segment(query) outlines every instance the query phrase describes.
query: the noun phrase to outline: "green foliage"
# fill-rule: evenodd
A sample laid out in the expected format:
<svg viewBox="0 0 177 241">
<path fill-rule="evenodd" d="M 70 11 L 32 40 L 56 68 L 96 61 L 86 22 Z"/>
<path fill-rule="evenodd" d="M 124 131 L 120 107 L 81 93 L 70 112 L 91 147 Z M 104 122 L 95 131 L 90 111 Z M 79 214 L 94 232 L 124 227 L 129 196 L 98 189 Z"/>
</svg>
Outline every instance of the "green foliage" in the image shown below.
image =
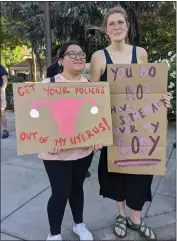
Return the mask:
<svg viewBox="0 0 177 241">
<path fill-rule="evenodd" d="M 168 91 L 172 93 L 173 97 L 172 101 L 171 102 L 171 107 L 169 109 L 168 114 L 168 118 L 171 123 L 172 121 L 176 122 L 176 54 L 174 55 L 170 58 L 168 62 L 169 64 L 168 82 Z"/>
<path fill-rule="evenodd" d="M 91 54 L 96 50 L 105 47 L 107 43 L 105 36 L 98 31 L 93 29 L 88 29 L 88 27 L 101 26 L 104 14 L 110 7 L 121 6 L 126 9 L 129 16 L 130 28 L 129 38 L 132 44 L 140 45 L 146 48 L 150 56 L 150 60 L 154 60 L 160 57 L 165 57 L 164 55 L 175 48 L 175 3 L 171 1 L 169 2 L 159 2 L 149 1 L 145 2 L 135 1 L 130 2 L 122 1 L 111 2 L 107 1 L 89 1 L 85 2 L 79 1 L 59 1 L 55 2 L 50 2 L 51 34 L 51 41 L 54 48 L 57 42 L 63 43 L 64 41 L 74 40 L 78 41 L 81 46 L 85 48 L 89 62 Z M 44 11 L 44 2 L 36 2 L 14 2 L 12 5 L 11 2 L 1 2 L 3 19 L 7 19 L 4 24 L 12 35 L 20 37 L 29 41 L 32 47 L 37 54 L 37 58 L 39 62 L 41 58 L 40 56 L 45 54 Z"/>
<path fill-rule="evenodd" d="M 45 44 L 44 31 L 43 6 L 43 2 L 14 2 L 13 4 L 10 2 L 2 2 L 1 5 L 2 12 L 2 16 L 6 19 L 7 19 L 6 23 L 4 23 L 5 27 L 8 29 L 8 33 L 24 40 L 28 47 L 30 46 L 35 54 L 38 64 L 40 71 L 41 77 L 43 73 L 43 68 L 42 61 L 44 58 L 45 54 L 45 50 L 44 46 Z"/>
<path fill-rule="evenodd" d="M 24 78 L 22 77 L 17 76 L 13 76 L 9 79 L 9 83 L 20 83 L 24 82 Z"/>
<path fill-rule="evenodd" d="M 26 46 L 24 44 L 25 42 L 23 38 L 24 37 L 20 37 L 16 34 L 12 34 L 7 27 L 8 26 L 8 22 L 6 18 L 5 17 L 1 17 L 0 39 L 1 43 L 1 64 L 5 67 L 9 69 L 10 67 L 23 61 L 24 59 L 23 50 L 27 49 L 26 48 Z"/>
<path fill-rule="evenodd" d="M 155 62 L 160 63 L 167 63 L 168 65 L 168 91 L 172 93 L 173 98 L 171 102 L 171 106 L 168 110 L 168 118 L 169 122 L 176 122 L 176 55 L 177 54 L 173 55 L 167 59 L 162 59 L 164 60 L 159 59 L 159 60 Z M 170 52 L 169 54 L 171 54 Z"/>
<path fill-rule="evenodd" d="M 159 9 L 155 12 L 154 13 L 142 12 L 137 15 L 138 17 L 140 36 L 140 40 L 141 46 L 145 48 L 147 50 L 150 62 L 153 62 L 158 59 L 163 59 L 168 57 L 168 52 L 172 51 L 174 55 L 176 51 L 176 9 L 174 3 L 174 2 L 167 1 L 169 2 L 164 2 L 160 5 Z"/>
<path fill-rule="evenodd" d="M 7 18 L 2 16 L 2 14 L 1 13 L 0 22 L 1 20 L 0 37 L 0 43 L 2 48 L 2 45 L 6 45 L 5 46 L 10 48 L 13 49 L 17 46 L 21 46 L 25 44 L 26 44 L 26 42 L 24 38 L 23 37 L 23 36 L 20 37 L 16 34 L 12 34 L 10 30 L 9 32 L 8 26 L 8 22 Z"/>
<path fill-rule="evenodd" d="M 129 34 L 130 42 L 137 45 L 139 44 L 138 24 L 135 10 L 136 11 L 155 11 L 158 6 L 159 6 L 159 2 L 150 2 L 152 1 L 144 2 L 139 2 L 113 1 L 100 1 L 102 2 L 89 1 L 85 2 L 79 1 L 64 2 L 60 1 L 61 2 L 51 2 L 50 8 L 51 18 L 51 23 L 52 41 L 58 39 L 62 43 L 68 40 L 76 40 L 84 49 L 87 55 L 87 62 L 89 62 L 92 54 L 96 50 L 104 48 L 108 43 L 106 39 L 104 34 L 99 31 L 94 29 L 94 26 L 101 27 L 102 23 L 105 12 L 109 9 L 116 6 L 121 6 L 125 8 L 129 16 L 129 21 L 131 24 Z M 62 24 L 62 27 L 58 28 L 58 24 Z"/>
<path fill-rule="evenodd" d="M 13 92 L 12 83 L 9 83 L 6 89 L 6 94 L 7 108 L 5 109 L 9 110 L 13 110 L 14 109 L 13 106 Z"/>
<path fill-rule="evenodd" d="M 108 44 L 103 34 L 98 31 L 88 29 L 88 27 L 97 26 L 99 27 L 102 23 L 105 12 L 111 7 L 120 6 L 124 7 L 126 9 L 129 16 L 129 22 L 131 23 L 129 36 L 131 43 L 138 45 L 139 43 L 138 23 L 135 11 L 155 11 L 161 3 L 152 1 L 145 2 L 135 1 L 130 2 L 122 1 L 111 2 L 107 1 L 89 1 L 85 2 L 79 1 L 57 1 L 55 2 L 50 2 L 51 32 L 51 41 L 54 45 L 58 42 L 62 43 L 71 40 L 76 40 L 83 48 L 84 46 L 88 57 L 87 61 L 90 61 L 90 58 L 93 52 L 104 47 Z M 14 2 L 13 5 L 9 2 L 2 2 L 2 13 L 8 20 L 8 28 L 10 32 L 16 34 L 14 35 L 22 36 L 29 40 L 37 56 L 38 63 L 40 60 L 40 52 L 45 53 L 44 48 L 45 43 L 44 34 L 44 2 L 24 2 Z"/>
<path fill-rule="evenodd" d="M 150 62 L 154 62 L 159 59 L 166 59 L 164 61 L 168 61 L 169 67 L 169 89 L 173 94 L 172 106 L 169 110 L 168 114 L 169 120 L 175 120 L 176 104 L 176 84 L 175 80 L 176 72 L 176 58 L 171 58 L 168 60 L 168 52 L 176 53 L 176 6 L 175 2 L 169 1 L 165 2 L 155 1 L 149 1 L 145 2 L 135 1 L 127 2 L 129 1 L 88 1 L 84 2 L 80 1 L 58 1 L 54 2 L 50 2 L 51 32 L 51 43 L 54 50 L 58 43 L 61 44 L 66 41 L 75 40 L 83 47 L 87 54 L 87 62 L 89 62 L 90 58 L 94 51 L 104 48 L 108 43 L 103 34 L 93 28 L 93 26 L 101 26 L 105 11 L 106 12 L 109 8 L 119 5 L 126 9 L 129 16 L 130 28 L 129 35 L 130 43 L 144 47 L 148 53 Z M 29 43 L 35 53 L 40 69 L 42 69 L 42 60 L 45 54 L 44 11 L 44 2 L 39 2 L 20 1 L 16 2 L 1 2 L 1 12 L 3 20 L 3 27 L 0 33 L 1 41 L 5 42 L 11 39 L 17 41 L 22 40 L 22 42 Z M 13 40 L 11 41 L 9 46 L 14 46 Z M 57 51 L 53 51 L 55 56 Z M 92 30 L 88 28 L 92 26 Z"/>
<path fill-rule="evenodd" d="M 24 82 L 24 79 L 22 77 L 14 76 L 10 78 L 8 82 L 8 85 L 6 89 L 6 94 L 7 106 L 7 110 L 14 110 L 13 95 L 13 83 L 19 83 Z"/>
<path fill-rule="evenodd" d="M 1 46 L 1 62 L 3 66 L 8 68 L 8 69 L 12 66 L 21 62 L 25 59 L 24 58 L 23 52 L 25 48 L 25 46 L 18 46 L 13 49 L 9 46 L 6 46 L 5 43 Z"/>
</svg>

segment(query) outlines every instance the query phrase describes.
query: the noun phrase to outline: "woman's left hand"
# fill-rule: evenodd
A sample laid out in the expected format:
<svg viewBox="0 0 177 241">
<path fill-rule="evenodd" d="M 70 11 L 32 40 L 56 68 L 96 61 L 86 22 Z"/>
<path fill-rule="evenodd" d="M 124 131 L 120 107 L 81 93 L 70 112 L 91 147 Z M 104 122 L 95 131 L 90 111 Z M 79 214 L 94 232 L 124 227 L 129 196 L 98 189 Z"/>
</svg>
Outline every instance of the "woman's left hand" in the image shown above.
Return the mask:
<svg viewBox="0 0 177 241">
<path fill-rule="evenodd" d="M 93 152 L 94 150 L 95 152 L 101 150 L 102 148 L 102 146 L 101 145 L 97 143 L 98 144 L 92 145 Z"/>
<path fill-rule="evenodd" d="M 172 98 L 173 98 L 171 93 L 169 92 L 167 92 L 166 96 L 165 94 L 163 98 L 165 106 L 168 108 L 170 107 L 170 103 Z"/>
<path fill-rule="evenodd" d="M 60 152 L 60 148 L 58 146 L 54 146 L 48 153 L 54 155 L 58 155 Z"/>
</svg>

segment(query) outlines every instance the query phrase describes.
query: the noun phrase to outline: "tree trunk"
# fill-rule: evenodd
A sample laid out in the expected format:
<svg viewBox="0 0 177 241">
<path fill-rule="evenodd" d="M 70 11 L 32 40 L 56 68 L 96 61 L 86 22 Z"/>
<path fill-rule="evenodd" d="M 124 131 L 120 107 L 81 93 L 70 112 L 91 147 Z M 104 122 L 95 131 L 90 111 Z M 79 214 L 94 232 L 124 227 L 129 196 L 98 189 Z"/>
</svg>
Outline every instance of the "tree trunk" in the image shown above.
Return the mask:
<svg viewBox="0 0 177 241">
<path fill-rule="evenodd" d="M 35 83 L 37 81 L 36 76 L 36 58 L 34 52 L 33 55 L 33 78 Z"/>
<path fill-rule="evenodd" d="M 42 61 L 40 57 L 39 53 L 36 46 L 35 45 L 34 51 L 36 58 L 39 69 L 40 77 L 40 82 L 43 78 L 43 68 Z"/>
<path fill-rule="evenodd" d="M 35 83 L 36 81 L 36 60 L 34 50 L 34 44 L 32 44 L 32 78 Z"/>
<path fill-rule="evenodd" d="M 9 78 L 11 79 L 11 74 L 10 67 L 7 67 L 8 69 Z"/>
</svg>

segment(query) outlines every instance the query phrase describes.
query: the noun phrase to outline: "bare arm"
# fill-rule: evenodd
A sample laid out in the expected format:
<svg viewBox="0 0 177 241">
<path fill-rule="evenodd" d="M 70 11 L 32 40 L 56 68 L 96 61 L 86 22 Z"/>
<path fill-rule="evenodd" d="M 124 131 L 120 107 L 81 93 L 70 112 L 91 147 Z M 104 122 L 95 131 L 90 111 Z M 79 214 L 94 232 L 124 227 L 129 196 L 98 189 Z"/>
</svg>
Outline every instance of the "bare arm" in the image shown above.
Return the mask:
<svg viewBox="0 0 177 241">
<path fill-rule="evenodd" d="M 7 86 L 8 82 L 7 76 L 5 75 L 3 75 L 2 78 L 3 82 L 2 86 L 2 90 L 5 90 Z"/>
<path fill-rule="evenodd" d="M 102 61 L 99 61 L 99 54 L 100 53 L 96 52 L 92 55 L 90 66 L 90 70 L 91 82 L 96 82 L 100 81 L 101 73 L 102 68 L 100 62 Z"/>
<path fill-rule="evenodd" d="M 145 49 L 140 47 L 138 47 L 137 50 L 138 63 L 141 64 L 148 63 L 148 55 Z"/>
</svg>

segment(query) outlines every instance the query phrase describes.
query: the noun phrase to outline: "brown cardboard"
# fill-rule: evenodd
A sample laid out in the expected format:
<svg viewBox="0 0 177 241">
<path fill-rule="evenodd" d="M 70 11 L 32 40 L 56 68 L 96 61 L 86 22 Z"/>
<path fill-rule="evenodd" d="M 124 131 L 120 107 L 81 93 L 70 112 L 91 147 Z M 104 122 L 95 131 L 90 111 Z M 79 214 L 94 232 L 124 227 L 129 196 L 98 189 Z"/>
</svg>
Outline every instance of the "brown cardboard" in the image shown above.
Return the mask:
<svg viewBox="0 0 177 241">
<path fill-rule="evenodd" d="M 18 155 L 28 154 L 48 151 L 57 144 L 62 149 L 70 149 L 82 147 L 87 147 L 97 143 L 106 146 L 113 144 L 111 111 L 110 108 L 110 92 L 108 83 L 51 83 L 47 84 L 41 83 L 17 83 L 13 85 L 16 129 L 17 143 L 17 151 Z M 32 118 L 29 114 L 39 114 L 39 118 Z M 98 114 L 91 114 L 90 111 L 94 111 L 96 109 L 96 105 L 98 109 Z"/>
<path fill-rule="evenodd" d="M 167 91 L 167 84 L 168 64 L 130 64 L 128 65 L 108 65 L 108 82 L 110 83 L 111 103 L 113 126 L 113 131 L 114 145 L 108 148 L 108 171 L 111 172 L 138 174 L 145 174 L 164 175 L 166 171 L 166 157 L 167 109 L 162 101 L 161 101 L 163 96 Z M 155 139 L 157 141 L 157 145 L 155 149 L 153 149 L 153 143 Z M 133 116 L 132 113 L 136 112 L 140 113 Z M 125 118 L 127 118 L 127 125 L 125 122 Z M 130 121 L 128 123 L 128 116 Z"/>
</svg>

